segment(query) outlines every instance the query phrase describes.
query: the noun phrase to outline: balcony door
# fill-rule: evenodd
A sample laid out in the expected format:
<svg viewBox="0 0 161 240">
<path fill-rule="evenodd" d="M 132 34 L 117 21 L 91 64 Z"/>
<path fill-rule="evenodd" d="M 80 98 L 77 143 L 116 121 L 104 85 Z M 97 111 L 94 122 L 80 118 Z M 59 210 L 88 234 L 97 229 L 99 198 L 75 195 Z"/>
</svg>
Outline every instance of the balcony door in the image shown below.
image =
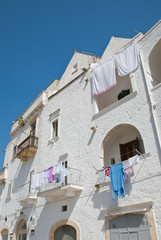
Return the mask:
<svg viewBox="0 0 161 240">
<path fill-rule="evenodd" d="M 31 124 L 30 137 L 30 145 L 33 146 L 35 145 L 35 141 L 36 129 L 36 121 L 35 121 Z"/>
<path fill-rule="evenodd" d="M 75 228 L 69 225 L 64 225 L 60 227 L 55 231 L 54 236 L 54 240 L 77 240 L 76 237 L 76 232 Z"/>
<path fill-rule="evenodd" d="M 35 136 L 36 134 L 36 121 L 34 121 L 31 125 L 30 136 Z"/>
</svg>

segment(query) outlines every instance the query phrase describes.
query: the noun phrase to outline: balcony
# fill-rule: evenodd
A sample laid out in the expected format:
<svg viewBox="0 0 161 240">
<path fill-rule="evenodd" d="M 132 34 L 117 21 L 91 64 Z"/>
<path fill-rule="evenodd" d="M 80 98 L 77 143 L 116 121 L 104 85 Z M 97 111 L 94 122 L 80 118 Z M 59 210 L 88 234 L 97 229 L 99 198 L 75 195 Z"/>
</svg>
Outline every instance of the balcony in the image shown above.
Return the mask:
<svg viewBox="0 0 161 240">
<path fill-rule="evenodd" d="M 5 183 L 8 177 L 8 167 L 4 167 L 0 172 L 0 184 L 3 183 Z"/>
<path fill-rule="evenodd" d="M 47 202 L 50 202 L 65 199 L 71 198 L 77 196 L 83 189 L 82 185 L 81 184 L 81 172 L 80 170 L 68 167 L 67 170 L 67 175 L 65 178 L 63 183 L 57 183 L 54 179 L 52 183 L 46 183 L 41 186 L 38 193 L 38 197 L 40 197 L 45 198 Z"/>
<path fill-rule="evenodd" d="M 95 96 L 96 104 L 97 102 L 97 113 L 100 112 L 110 106 L 113 107 L 117 105 L 121 102 L 126 102 L 129 98 L 133 96 L 134 89 L 133 89 L 130 77 L 131 76 L 127 75 L 123 77 L 121 77 L 117 74 L 116 73 L 117 84 L 118 85 L 116 85 L 107 91 L 98 95 Z"/>
<path fill-rule="evenodd" d="M 37 195 L 35 193 L 31 193 L 30 188 L 31 190 L 31 183 L 30 181 L 28 182 L 23 185 L 19 187 L 18 192 L 18 199 L 17 199 L 23 207 L 29 207 L 33 206 L 37 198 Z"/>
<path fill-rule="evenodd" d="M 31 157 L 33 158 L 38 148 L 38 137 L 32 136 L 30 136 L 26 138 L 17 148 L 17 155 L 16 157 L 22 161 L 27 161 L 28 158 Z"/>
</svg>

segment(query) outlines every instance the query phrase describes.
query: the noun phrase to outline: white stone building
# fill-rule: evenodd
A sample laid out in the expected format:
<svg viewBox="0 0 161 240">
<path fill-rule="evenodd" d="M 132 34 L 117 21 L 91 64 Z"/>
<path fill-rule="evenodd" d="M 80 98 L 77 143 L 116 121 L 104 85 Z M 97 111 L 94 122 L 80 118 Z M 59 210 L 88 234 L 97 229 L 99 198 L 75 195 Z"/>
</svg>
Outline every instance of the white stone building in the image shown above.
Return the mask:
<svg viewBox="0 0 161 240">
<path fill-rule="evenodd" d="M 104 93 L 93 97 L 91 89 L 91 79 L 92 73 L 90 67 L 91 63 L 103 61 L 115 54 L 134 39 L 112 38 L 101 59 L 94 56 L 75 52 L 61 79 L 55 81 L 33 101 L 12 126 L 11 133 L 12 140 L 8 144 L 3 168 L 0 172 L 0 189 L 1 193 L 0 210 L 0 238 L 4 240 L 8 239 L 19 240 L 33 239 L 38 240 L 99 240 L 114 240 L 118 239 L 141 240 L 161 240 L 161 112 L 161 22 L 159 22 L 145 34 L 139 33 L 135 38 L 139 52 L 140 64 L 136 71 L 124 77 L 117 76 L 117 85 Z M 140 152 L 138 164 L 134 166 L 134 176 L 129 179 L 125 180 L 126 197 L 112 199 L 111 180 L 108 176 L 103 183 L 98 179 L 102 167 L 111 165 L 136 154 L 136 147 Z M 67 168 L 67 175 L 63 183 L 57 183 L 54 179 L 52 183 L 44 182 L 35 193 L 30 190 L 34 174 L 45 170 L 60 163 Z M 118 94 L 123 90 L 131 90 L 129 94 L 118 100 Z M 124 157 L 120 154 L 124 145 Z"/>
</svg>

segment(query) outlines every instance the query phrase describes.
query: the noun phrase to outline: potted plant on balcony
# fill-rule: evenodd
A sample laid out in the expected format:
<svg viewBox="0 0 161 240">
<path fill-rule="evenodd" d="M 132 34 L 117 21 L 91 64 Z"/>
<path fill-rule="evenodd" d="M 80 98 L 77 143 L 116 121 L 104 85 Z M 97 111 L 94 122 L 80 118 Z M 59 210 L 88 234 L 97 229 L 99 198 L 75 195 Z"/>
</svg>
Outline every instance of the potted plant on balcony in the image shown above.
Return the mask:
<svg viewBox="0 0 161 240">
<path fill-rule="evenodd" d="M 122 99 L 123 98 L 129 94 L 130 94 L 130 89 L 125 89 L 127 90 L 123 90 L 118 94 L 117 98 L 118 96 L 118 100 Z"/>
<path fill-rule="evenodd" d="M 24 117 L 20 117 L 18 120 L 18 124 L 21 128 L 22 127 L 25 125 L 23 118 Z"/>
</svg>

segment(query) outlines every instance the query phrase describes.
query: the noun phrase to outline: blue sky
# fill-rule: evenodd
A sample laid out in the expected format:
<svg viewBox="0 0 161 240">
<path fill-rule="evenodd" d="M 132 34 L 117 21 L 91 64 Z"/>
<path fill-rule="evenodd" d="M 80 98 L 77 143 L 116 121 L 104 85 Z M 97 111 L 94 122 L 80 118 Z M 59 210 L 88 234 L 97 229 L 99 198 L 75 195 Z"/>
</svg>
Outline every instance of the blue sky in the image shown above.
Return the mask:
<svg viewBox="0 0 161 240">
<path fill-rule="evenodd" d="M 120 1 L 95 0 L 91 1 L 85 0 L 78 1 L 70 0 L 66 1 L 50 0 L 0 0 L 0 168 L 2 168 L 4 157 L 3 149 L 5 149 L 10 139 L 11 122 L 17 119 L 21 114 L 36 97 L 43 90 L 56 78 L 60 79 L 75 50 L 94 53 L 98 56 L 101 56 L 112 36 L 130 38 L 136 35 L 136 31 L 144 33 L 148 31 L 160 18 L 161 0 L 131 1 Z"/>
</svg>

